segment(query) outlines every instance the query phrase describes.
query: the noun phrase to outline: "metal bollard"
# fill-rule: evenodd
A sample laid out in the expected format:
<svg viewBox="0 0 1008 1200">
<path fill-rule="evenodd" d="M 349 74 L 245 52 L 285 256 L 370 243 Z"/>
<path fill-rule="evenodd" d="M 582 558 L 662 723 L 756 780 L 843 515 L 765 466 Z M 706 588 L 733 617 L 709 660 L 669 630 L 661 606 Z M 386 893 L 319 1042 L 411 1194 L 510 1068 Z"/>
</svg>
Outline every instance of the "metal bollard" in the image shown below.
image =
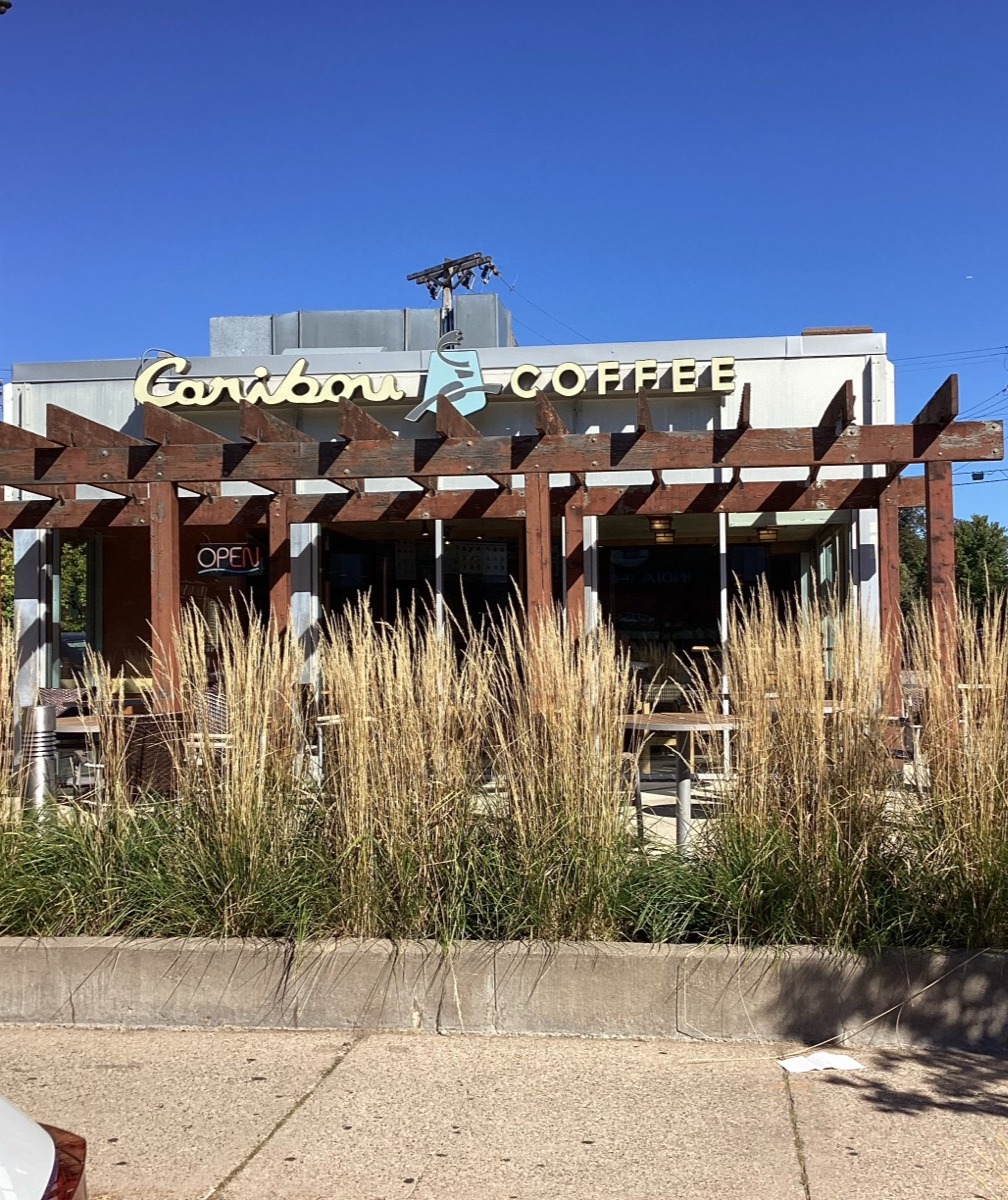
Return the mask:
<svg viewBox="0 0 1008 1200">
<path fill-rule="evenodd" d="M 47 800 L 55 794 L 56 768 L 56 709 L 51 704 L 25 707 L 22 712 L 22 760 L 25 768 L 27 800 L 34 808 L 42 808 Z"/>
</svg>

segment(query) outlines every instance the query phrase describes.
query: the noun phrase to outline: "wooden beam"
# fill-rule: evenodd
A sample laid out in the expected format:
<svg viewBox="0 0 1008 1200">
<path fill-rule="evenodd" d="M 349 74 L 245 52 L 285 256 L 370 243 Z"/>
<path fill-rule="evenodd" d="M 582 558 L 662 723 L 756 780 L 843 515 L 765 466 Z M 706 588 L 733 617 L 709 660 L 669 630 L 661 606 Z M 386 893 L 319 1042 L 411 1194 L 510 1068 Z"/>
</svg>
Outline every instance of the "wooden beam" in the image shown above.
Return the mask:
<svg viewBox="0 0 1008 1200">
<path fill-rule="evenodd" d="M 250 404 L 243 399 L 239 404 L 239 434 L 243 439 L 257 443 L 300 443 L 308 445 L 318 445 L 318 440 L 260 406 Z"/>
<path fill-rule="evenodd" d="M 928 592 L 938 651 L 944 669 L 951 674 L 955 672 L 956 618 L 954 509 L 952 468 L 949 462 L 935 462 L 927 464 L 925 477 Z"/>
<path fill-rule="evenodd" d="M 749 382 L 745 382 L 742 389 L 739 412 L 736 425 L 737 429 L 741 431 L 747 430 L 751 428 L 751 386 Z"/>
<path fill-rule="evenodd" d="M 370 416 L 365 410 L 346 398 L 342 398 L 337 401 L 337 428 L 339 435 L 349 443 L 364 442 L 381 446 L 397 442 L 396 436 L 389 428 Z M 428 493 L 437 492 L 437 474 L 402 473 Z M 352 484 L 355 489 L 360 487 L 359 479 L 363 477 L 358 476 L 347 480 L 348 487 Z"/>
<path fill-rule="evenodd" d="M 156 481 L 150 487 L 150 569 L 152 669 L 155 705 L 159 711 L 174 711 L 177 700 L 178 670 L 176 643 L 180 611 L 180 565 L 179 502 L 174 484 Z"/>
<path fill-rule="evenodd" d="M 75 448 L 106 447 L 130 448 L 135 447 L 150 448 L 146 442 L 52 404 L 47 404 L 46 409 L 46 424 L 47 438 L 53 443 Z M 131 498 L 139 498 L 147 495 L 146 485 L 100 479 L 91 481 L 92 485 L 116 494 Z"/>
<path fill-rule="evenodd" d="M 855 401 L 853 383 L 850 379 L 843 383 L 827 406 L 818 427 L 824 436 L 836 438 L 855 423 Z M 818 478 L 822 463 L 811 464 L 808 481 L 815 482 Z"/>
<path fill-rule="evenodd" d="M 479 430 L 474 426 L 467 419 L 446 396 L 439 394 L 437 398 L 436 413 L 436 431 L 441 438 L 463 440 L 474 445 L 482 436 Z M 510 492 L 514 486 L 511 475 L 492 474 L 488 477 L 501 489 Z"/>
<path fill-rule="evenodd" d="M 897 478 L 897 502 L 899 508 L 910 508 L 923 506 L 925 502 L 924 476 L 920 475 Z"/>
<path fill-rule="evenodd" d="M 56 453 L 63 448 L 59 443 L 20 427 L 0 422 L 0 451 L 12 449 L 42 450 Z M 64 503 L 74 500 L 76 496 L 76 486 L 71 484 L 55 486 L 38 483 L 30 490 L 34 494 Z"/>
<path fill-rule="evenodd" d="M 825 431 L 832 431 L 837 436 L 846 428 L 854 424 L 856 414 L 853 380 L 845 380 L 825 409 L 820 425 Z"/>
<path fill-rule="evenodd" d="M 346 398 L 340 398 L 336 404 L 336 424 L 339 435 L 348 440 L 388 443 L 396 440 L 395 434 L 386 426 L 372 417 L 365 410 Z"/>
<path fill-rule="evenodd" d="M 887 661 L 883 697 L 887 716 L 899 716 L 902 711 L 901 678 L 902 654 L 902 631 L 900 600 L 900 569 L 898 481 L 894 479 L 886 483 L 881 492 L 878 503 L 878 544 L 880 629 L 883 651 Z"/>
<path fill-rule="evenodd" d="M 462 440 L 469 439 L 473 442 L 478 441 L 482 436 L 480 432 L 455 406 L 446 396 L 439 394 L 436 399 L 436 431 L 439 436 L 446 439 L 452 438 Z"/>
<path fill-rule="evenodd" d="M 654 432 L 654 424 L 647 395 L 643 389 L 637 393 L 636 404 L 636 431 L 639 436 Z M 653 487 L 664 487 L 665 483 L 661 470 L 652 469 Z"/>
<path fill-rule="evenodd" d="M 736 428 L 739 432 L 743 432 L 751 428 L 751 385 L 746 381 L 743 385 Z M 741 466 L 734 466 L 732 473 L 732 483 L 737 485 L 741 480 Z"/>
<path fill-rule="evenodd" d="M 182 417 L 171 411 L 152 404 L 146 404 L 142 406 L 144 435 L 148 440 L 165 445 L 226 445 L 229 441 L 221 435 Z M 221 492 L 220 482 L 196 481 L 184 484 L 188 489 L 207 496 L 219 496 Z"/>
<path fill-rule="evenodd" d="M 551 436 L 558 437 L 567 434 L 566 426 L 549 399 L 541 391 L 536 391 L 536 403 L 535 426 L 539 434 L 544 437 Z"/>
<path fill-rule="evenodd" d="M 145 404 L 141 406 L 144 435 L 148 440 L 166 445 L 199 445 L 210 444 L 223 445 L 228 444 L 228 439 L 219 434 L 183 417 L 172 411 L 152 404 Z M 138 444 L 134 438 L 132 444 Z"/>
<path fill-rule="evenodd" d="M 811 484 L 804 480 L 754 480 L 738 485 L 729 482 L 701 484 L 671 484 L 659 492 L 646 485 L 594 487 L 585 499 L 585 514 L 597 516 L 619 515 L 659 516 L 686 513 L 830 512 L 839 510 L 875 508 L 886 480 L 858 478 L 824 481 Z M 897 494 L 901 507 L 912 507 L 923 500 L 923 481 L 917 478 L 897 481 Z"/>
<path fill-rule="evenodd" d="M 121 431 L 84 417 L 77 413 L 49 403 L 46 407 L 46 436 L 51 441 L 67 447 L 145 446 L 146 443 Z"/>
<path fill-rule="evenodd" d="M 584 496 L 582 489 L 576 488 L 566 501 L 563 514 L 565 537 L 565 609 L 568 627 L 576 637 L 584 630 L 585 609 L 584 543 L 583 538 Z"/>
<path fill-rule="evenodd" d="M 290 540 L 288 509 L 289 497 L 285 495 L 276 495 L 270 501 L 268 511 L 268 530 L 270 618 L 280 633 L 285 632 L 288 626 L 291 594 L 291 573 Z"/>
<path fill-rule="evenodd" d="M 548 475 L 531 475 L 526 478 L 525 499 L 525 550 L 526 572 L 526 603 L 529 620 L 536 621 L 548 617 L 552 609 L 551 516 Z"/>
<path fill-rule="evenodd" d="M 0 422 L 0 450 L 21 449 L 38 449 L 54 451 L 58 451 L 64 448 L 62 444 L 23 428 L 6 423 Z"/>
<path fill-rule="evenodd" d="M 637 392 L 636 403 L 636 430 L 638 434 L 653 432 L 655 428 L 647 395 L 643 389 Z"/>
<path fill-rule="evenodd" d="M 829 511 L 839 508 L 875 508 L 886 480 L 826 480 L 810 487 L 803 481 L 760 481 L 743 485 L 737 491 L 727 484 L 670 485 L 659 495 L 649 486 L 599 487 L 586 494 L 583 504 L 590 515 L 670 515 L 678 512 Z M 449 490 L 430 497 L 414 491 L 350 494 L 344 492 L 304 493 L 286 498 L 289 522 L 349 522 L 388 523 L 417 520 L 521 519 L 525 510 L 525 493 L 520 489 L 509 494 L 485 488 Z M 63 504 L 42 500 L 0 502 L 0 530 L 39 528 L 92 530 L 149 526 L 150 510 L 147 499 L 128 502 L 121 499 L 71 500 Z M 261 494 L 200 499 L 179 499 L 180 521 L 184 526 L 265 526 L 271 498 Z M 924 506 L 924 477 L 912 476 L 895 480 L 897 504 L 902 508 Z M 565 514 L 567 490 L 553 489 L 550 508 L 556 517 Z"/>
<path fill-rule="evenodd" d="M 239 435 L 244 439 L 254 443 L 297 442 L 307 445 L 319 445 L 317 439 L 256 405 L 252 405 L 243 399 L 240 403 L 239 416 Z M 294 493 L 294 483 L 290 480 L 256 479 L 255 484 L 277 495 L 289 495 Z M 352 481 L 357 490 L 360 481 Z"/>
<path fill-rule="evenodd" d="M 859 465 L 996 460 L 1003 458 L 1004 442 L 1001 421 L 956 422 L 948 426 L 850 426 L 836 439 L 814 428 L 676 431 L 635 434 L 582 434 L 508 437 L 484 436 L 472 446 L 447 439 L 398 439 L 388 444 L 335 442 L 207 446 L 146 446 L 66 449 L 51 453 L 44 450 L 11 450 L 0 456 L 0 484 L 29 488 L 34 481 L 47 484 L 169 481 L 295 479 L 324 478 L 340 484 L 347 478 L 387 479 L 415 475 L 468 476 L 511 473 L 702 469 L 744 467 L 808 469 L 810 465 L 854 467 Z"/>
<path fill-rule="evenodd" d="M 949 376 L 920 411 L 913 419 L 913 424 L 918 425 L 944 426 L 956 420 L 959 412 L 959 383 L 957 373 Z"/>
</svg>

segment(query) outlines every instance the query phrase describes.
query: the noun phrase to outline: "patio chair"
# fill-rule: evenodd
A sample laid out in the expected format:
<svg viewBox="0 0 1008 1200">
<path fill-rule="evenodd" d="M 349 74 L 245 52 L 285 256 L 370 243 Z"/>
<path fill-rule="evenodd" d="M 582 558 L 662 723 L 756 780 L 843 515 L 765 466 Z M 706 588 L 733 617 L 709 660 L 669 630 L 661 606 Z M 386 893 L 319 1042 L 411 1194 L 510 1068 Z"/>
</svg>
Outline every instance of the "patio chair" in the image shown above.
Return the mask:
<svg viewBox="0 0 1008 1200">
<path fill-rule="evenodd" d="M 141 714 L 130 719 L 125 771 L 127 791 L 130 799 L 134 801 L 143 795 L 174 796 L 177 790 L 175 755 L 178 740 L 181 735 L 180 720 L 176 714 Z"/>
</svg>

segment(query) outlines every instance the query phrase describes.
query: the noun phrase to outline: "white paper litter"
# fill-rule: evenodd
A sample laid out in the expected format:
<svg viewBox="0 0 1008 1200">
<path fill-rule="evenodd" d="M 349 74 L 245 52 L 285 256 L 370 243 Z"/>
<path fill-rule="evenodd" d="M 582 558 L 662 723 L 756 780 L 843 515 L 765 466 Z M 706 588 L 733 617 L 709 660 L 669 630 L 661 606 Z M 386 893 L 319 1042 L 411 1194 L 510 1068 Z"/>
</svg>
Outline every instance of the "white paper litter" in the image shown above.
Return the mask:
<svg viewBox="0 0 1008 1200">
<path fill-rule="evenodd" d="M 802 1073 L 815 1070 L 826 1070 L 830 1069 L 847 1070 L 862 1069 L 864 1065 L 847 1055 L 823 1051 L 819 1051 L 809 1055 L 778 1060 L 778 1064 L 787 1071 L 793 1073 Z"/>
</svg>

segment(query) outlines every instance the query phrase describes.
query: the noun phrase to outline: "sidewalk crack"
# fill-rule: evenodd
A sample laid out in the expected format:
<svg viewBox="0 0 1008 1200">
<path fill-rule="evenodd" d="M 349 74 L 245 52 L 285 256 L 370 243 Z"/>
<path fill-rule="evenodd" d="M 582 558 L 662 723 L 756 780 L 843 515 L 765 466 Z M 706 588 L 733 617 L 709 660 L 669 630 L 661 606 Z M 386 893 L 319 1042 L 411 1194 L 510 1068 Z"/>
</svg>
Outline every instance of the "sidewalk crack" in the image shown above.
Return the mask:
<svg viewBox="0 0 1008 1200">
<path fill-rule="evenodd" d="M 805 1200 L 811 1200 L 811 1195 L 804 1147 L 798 1124 L 797 1111 L 788 1072 L 782 1070 L 784 1088 L 786 1096 L 794 1145 L 801 1183 Z"/>
<path fill-rule="evenodd" d="M 224 1191 L 244 1170 L 296 1113 L 300 1110 L 341 1064 L 357 1043 L 352 1040 L 343 1044 L 332 1062 L 324 1069 L 310 1086 L 276 1122 L 268 1132 L 259 1140 L 239 1163 L 217 1184 L 203 1195 L 202 1200 L 215 1200 L 222 1195 Z"/>
</svg>

